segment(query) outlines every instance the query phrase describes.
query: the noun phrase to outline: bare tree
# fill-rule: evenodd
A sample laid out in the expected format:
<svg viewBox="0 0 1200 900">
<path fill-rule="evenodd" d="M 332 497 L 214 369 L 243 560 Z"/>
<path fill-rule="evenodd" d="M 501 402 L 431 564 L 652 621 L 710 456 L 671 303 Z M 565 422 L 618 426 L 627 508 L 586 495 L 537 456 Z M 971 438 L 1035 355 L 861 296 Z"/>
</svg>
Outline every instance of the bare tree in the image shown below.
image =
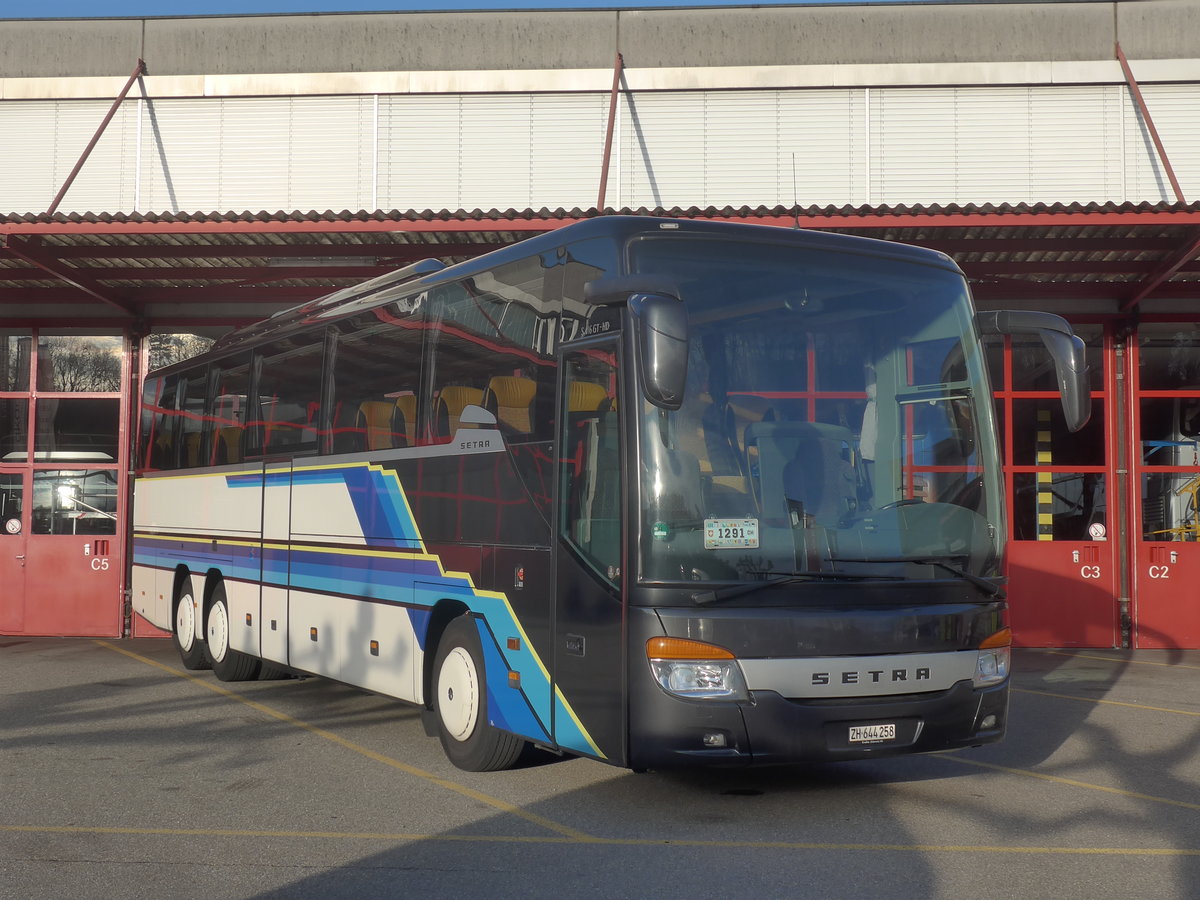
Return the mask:
<svg viewBox="0 0 1200 900">
<path fill-rule="evenodd" d="M 189 359 L 209 349 L 214 343 L 213 339 L 193 334 L 182 333 L 180 334 L 152 334 L 148 336 L 149 354 L 149 368 L 152 370 Z"/>
<path fill-rule="evenodd" d="M 84 337 L 55 337 L 39 350 L 39 383 L 43 389 L 68 392 L 115 392 L 120 390 L 121 366 L 120 352 Z"/>
</svg>

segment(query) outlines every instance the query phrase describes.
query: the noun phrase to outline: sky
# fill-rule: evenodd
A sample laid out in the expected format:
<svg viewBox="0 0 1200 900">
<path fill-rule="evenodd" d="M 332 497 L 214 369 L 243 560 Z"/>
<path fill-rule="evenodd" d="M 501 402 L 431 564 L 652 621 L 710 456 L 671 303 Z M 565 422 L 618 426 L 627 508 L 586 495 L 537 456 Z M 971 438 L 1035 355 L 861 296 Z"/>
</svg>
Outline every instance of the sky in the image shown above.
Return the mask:
<svg viewBox="0 0 1200 900">
<path fill-rule="evenodd" d="M 823 5 L 842 3 L 885 3 L 908 2 L 913 0 L 740 0 L 640 0 L 636 2 L 621 0 L 481 0 L 37 0 L 0 0 L 0 19 L 61 18 L 87 18 L 288 13 L 498 9 L 634 8 L 684 6 Z"/>
</svg>

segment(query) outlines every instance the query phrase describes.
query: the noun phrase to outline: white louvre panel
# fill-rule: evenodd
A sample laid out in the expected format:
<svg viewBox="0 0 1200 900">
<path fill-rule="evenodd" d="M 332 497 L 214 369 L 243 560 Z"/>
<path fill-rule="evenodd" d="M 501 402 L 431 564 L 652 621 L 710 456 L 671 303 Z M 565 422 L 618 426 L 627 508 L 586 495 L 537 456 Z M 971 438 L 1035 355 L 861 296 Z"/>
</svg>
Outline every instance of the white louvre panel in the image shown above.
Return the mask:
<svg viewBox="0 0 1200 900">
<path fill-rule="evenodd" d="M 726 206 L 790 203 L 791 187 L 783 195 L 779 169 L 779 128 L 778 91 L 737 91 L 733 92 L 709 92 L 704 95 L 704 174 L 702 201 L 704 205 Z M 681 198 L 672 204 L 689 205 L 694 202 Z"/>
<path fill-rule="evenodd" d="M 290 180 L 289 186 L 290 208 L 302 210 L 374 209 L 373 183 L 374 133 L 374 100 L 370 97 L 317 97 L 292 100 Z"/>
<path fill-rule="evenodd" d="M 1042 87 L 1030 89 L 1032 104 L 1029 166 L 1031 190 L 1030 202 L 1099 202 L 1123 200 L 1119 94 L 1122 89 L 1118 86 L 1091 85 L 1072 87 Z"/>
<path fill-rule="evenodd" d="M 1195 201 L 1200 195 L 1200 86 L 1193 84 L 1173 85 L 1141 85 L 1142 93 L 1169 160 L 1186 200 Z M 1126 199 L 1132 201 L 1175 201 L 1175 195 L 1149 134 L 1136 110 L 1136 105 L 1126 88 L 1122 88 L 1122 103 L 1128 178 Z"/>
<path fill-rule="evenodd" d="M 1030 191 L 1030 95 L 1026 88 L 982 88 L 978 89 L 953 89 L 948 99 L 953 105 L 954 137 L 953 150 L 957 159 L 953 164 L 954 184 L 952 199 L 956 203 L 1026 202 L 1032 199 Z"/>
<path fill-rule="evenodd" d="M 944 88 L 873 90 L 872 95 L 873 204 L 986 203 L 1101 201 L 1121 199 L 1121 138 L 1110 85 L 1068 87 Z"/>
<path fill-rule="evenodd" d="M 704 92 L 624 95 L 622 105 L 622 162 L 624 167 L 621 192 L 621 205 L 633 207 L 648 206 L 703 205 L 703 187 L 705 180 L 704 153 Z"/>
<path fill-rule="evenodd" d="M 361 208 L 371 200 L 371 137 L 369 100 L 352 97 L 332 98 L 250 98 L 155 101 L 147 103 L 142 140 L 143 210 L 224 210 Z"/>
<path fill-rule="evenodd" d="M 462 186 L 461 207 L 467 209 L 488 209 L 527 208 L 533 205 L 531 194 L 531 95 L 466 95 L 461 100 L 462 118 L 461 170 Z"/>
<path fill-rule="evenodd" d="M 41 212 L 47 210 L 111 106 L 111 101 L 21 101 L 0 103 L 0 159 L 3 167 L 0 183 L 4 210 L 16 212 Z M 129 101 L 120 107 L 58 208 L 61 213 L 132 209 L 135 190 L 134 167 L 136 136 L 136 101 Z"/>
<path fill-rule="evenodd" d="M 778 107 L 779 123 L 779 202 L 785 205 L 867 204 L 866 92 L 855 89 L 780 91 Z"/>
<path fill-rule="evenodd" d="M 532 96 L 530 157 L 532 183 L 531 206 L 535 208 L 587 208 L 595 205 L 598 193 L 609 102 L 608 96 L 596 94 L 546 94 Z M 614 143 L 605 205 L 612 206 L 619 195 L 620 173 L 620 146 Z"/>
<path fill-rule="evenodd" d="M 219 140 L 221 117 L 221 101 L 193 99 L 151 100 L 145 102 L 142 144 L 142 174 L 141 211 L 159 212 L 165 211 L 215 210 L 217 206 L 220 165 Z"/>
<path fill-rule="evenodd" d="M 379 207 L 385 209 L 461 209 L 460 156 L 461 135 L 460 122 L 460 97 L 452 95 L 429 96 L 380 96 L 379 101 Z"/>
<path fill-rule="evenodd" d="M 893 89 L 873 91 L 871 97 L 872 204 L 921 204 L 954 202 L 956 198 L 955 170 L 956 162 L 956 124 L 954 118 L 954 89 Z"/>
</svg>

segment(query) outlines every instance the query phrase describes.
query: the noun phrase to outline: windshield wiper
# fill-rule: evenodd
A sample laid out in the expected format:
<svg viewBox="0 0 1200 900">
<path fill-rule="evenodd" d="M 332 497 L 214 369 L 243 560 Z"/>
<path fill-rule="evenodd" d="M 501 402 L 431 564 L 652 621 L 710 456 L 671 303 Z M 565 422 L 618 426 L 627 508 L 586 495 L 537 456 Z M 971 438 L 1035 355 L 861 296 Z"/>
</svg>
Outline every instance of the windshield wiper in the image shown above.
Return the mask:
<svg viewBox="0 0 1200 900">
<path fill-rule="evenodd" d="M 699 591 L 692 594 L 693 601 L 701 605 L 722 601 L 755 592 L 764 588 L 814 580 L 859 581 L 902 581 L 894 576 L 879 576 L 845 573 L 830 571 L 813 570 L 778 573 L 773 578 L 703 591 Z M 765 572 L 750 571 L 746 574 L 768 574 Z"/>
<path fill-rule="evenodd" d="M 934 557 L 889 557 L 857 558 L 837 557 L 834 562 L 862 563 L 869 564 L 908 563 L 935 566 L 947 571 L 979 588 L 990 596 L 1004 598 L 1002 586 L 967 571 L 942 559 Z"/>
</svg>

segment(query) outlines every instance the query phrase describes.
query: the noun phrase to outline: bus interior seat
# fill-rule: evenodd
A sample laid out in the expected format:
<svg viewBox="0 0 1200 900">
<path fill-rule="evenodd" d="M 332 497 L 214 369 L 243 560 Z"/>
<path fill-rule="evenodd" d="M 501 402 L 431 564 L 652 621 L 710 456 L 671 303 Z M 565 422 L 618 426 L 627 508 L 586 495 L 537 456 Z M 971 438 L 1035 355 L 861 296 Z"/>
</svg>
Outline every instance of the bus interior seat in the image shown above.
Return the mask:
<svg viewBox="0 0 1200 900">
<path fill-rule="evenodd" d="M 416 443 L 417 397 L 413 394 L 407 394 L 395 398 L 396 419 L 395 428 L 396 432 L 401 436 L 407 446 L 412 446 Z"/>
<path fill-rule="evenodd" d="M 459 426 L 459 418 L 466 405 L 482 405 L 484 391 L 478 388 L 461 385 L 448 385 L 439 392 L 436 408 L 436 422 L 438 435 L 445 438 L 452 436 Z"/>
<path fill-rule="evenodd" d="M 395 421 L 396 403 L 385 400 L 369 400 L 360 402 L 356 424 L 356 430 L 362 431 L 365 450 L 374 450 L 389 449 L 396 446 L 397 431 Z"/>
<path fill-rule="evenodd" d="M 569 386 L 568 399 L 568 412 L 571 413 L 603 411 L 602 407 L 606 410 L 612 406 L 607 390 L 604 386 L 594 382 L 578 381 L 572 381 Z"/>
<path fill-rule="evenodd" d="M 748 464 L 751 472 L 757 472 L 756 489 L 763 517 L 771 521 L 789 520 L 793 502 L 800 505 L 804 513 L 819 525 L 833 527 L 857 506 L 857 487 L 852 455 L 852 436 L 848 428 L 820 423 L 779 422 L 758 422 L 746 427 Z"/>
<path fill-rule="evenodd" d="M 735 443 L 735 450 L 740 454 L 744 454 L 746 446 L 745 432 L 752 424 L 763 421 L 773 421 L 778 419 L 770 399 L 750 394 L 734 394 L 729 397 L 727 405 L 727 429 Z"/>
<path fill-rule="evenodd" d="M 189 467 L 194 467 L 200 464 L 200 453 L 201 431 L 194 431 L 185 435 L 184 440 L 184 444 L 186 459 L 186 465 Z"/>
<path fill-rule="evenodd" d="M 536 394 L 536 382 L 528 378 L 517 376 L 495 376 L 490 381 L 484 395 L 483 406 L 495 414 L 499 425 L 519 434 L 528 434 L 532 432 L 532 415 L 531 410 Z"/>
<path fill-rule="evenodd" d="M 242 462 L 242 439 L 245 431 L 240 424 L 218 428 L 217 457 L 218 464 L 235 464 Z"/>
</svg>

